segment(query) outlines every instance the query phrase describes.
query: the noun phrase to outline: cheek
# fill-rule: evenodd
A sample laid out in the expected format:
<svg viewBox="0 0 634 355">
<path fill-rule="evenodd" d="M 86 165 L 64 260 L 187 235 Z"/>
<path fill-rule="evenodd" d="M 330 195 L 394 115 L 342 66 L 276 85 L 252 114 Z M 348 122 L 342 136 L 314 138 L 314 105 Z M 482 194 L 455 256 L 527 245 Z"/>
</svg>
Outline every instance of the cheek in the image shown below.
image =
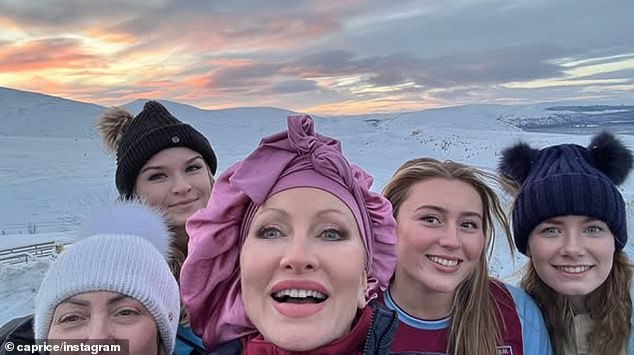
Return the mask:
<svg viewBox="0 0 634 355">
<path fill-rule="evenodd" d="M 240 271 L 240 278 L 243 302 L 248 312 L 251 305 L 255 303 L 255 297 L 261 294 L 272 276 L 274 265 L 274 256 L 270 253 L 264 251 L 255 244 L 252 239 L 247 238 L 241 250 L 239 263 Z"/>
<path fill-rule="evenodd" d="M 533 241 L 532 237 L 527 244 L 527 254 L 529 255 L 532 266 L 540 279 L 541 279 L 548 284 L 550 279 L 549 274 L 551 271 L 550 262 L 557 252 L 557 247 L 544 242 L 545 241 L 537 239 Z"/>
<path fill-rule="evenodd" d="M 463 247 L 468 257 L 473 260 L 476 260 L 480 258 L 484 249 L 485 241 L 484 235 L 468 235 L 463 238 Z"/>
<path fill-rule="evenodd" d="M 365 251 L 352 251 L 336 257 L 331 257 L 328 263 L 330 265 L 329 269 L 330 277 L 337 286 L 341 288 L 342 292 L 346 294 L 345 298 L 347 299 L 346 303 L 353 303 L 357 306 L 355 308 L 362 308 L 366 305 L 365 298 L 365 293 L 367 286 L 367 275 L 365 271 Z M 345 259 L 345 263 L 341 262 Z"/>
<path fill-rule="evenodd" d="M 65 332 L 60 328 L 54 325 L 51 325 L 47 337 L 47 339 L 61 339 L 66 337 L 69 338 L 67 332 Z"/>
<path fill-rule="evenodd" d="M 594 250 L 596 250 L 595 256 L 599 261 L 605 268 L 607 273 L 609 273 L 614 265 L 614 261 L 615 247 L 614 239 L 613 238 L 610 240 L 602 241 L 598 244 Z"/>
<path fill-rule="evenodd" d="M 155 185 L 137 184 L 136 189 L 136 195 L 142 199 L 148 204 L 153 207 L 162 207 L 163 196 L 165 195 L 165 188 L 158 184 Z"/>
<path fill-rule="evenodd" d="M 556 253 L 558 248 L 556 245 L 552 245 L 539 238 L 529 238 L 527 245 L 527 253 L 531 259 L 536 261 L 549 259 L 552 255 Z M 536 268 L 539 266 L 536 264 L 541 264 L 543 263 L 534 262 Z"/>
<path fill-rule="evenodd" d="M 202 174 L 197 174 L 191 182 L 192 185 L 194 186 L 203 194 L 209 195 L 211 192 L 213 186 L 213 182 L 212 181 L 207 174 L 204 174 L 200 173 Z"/>
<path fill-rule="evenodd" d="M 157 327 L 153 320 L 146 319 L 146 321 L 138 323 L 133 329 L 126 329 L 122 335 L 122 338 L 129 339 L 130 355 L 143 354 L 157 354 L 159 345 L 160 336 L 159 336 Z"/>
<path fill-rule="evenodd" d="M 423 228 L 417 228 L 412 223 L 404 222 L 405 223 L 397 224 L 396 232 L 397 236 L 397 248 L 405 254 L 408 252 L 417 252 L 429 248 L 433 242 L 433 237 L 427 229 Z"/>
</svg>

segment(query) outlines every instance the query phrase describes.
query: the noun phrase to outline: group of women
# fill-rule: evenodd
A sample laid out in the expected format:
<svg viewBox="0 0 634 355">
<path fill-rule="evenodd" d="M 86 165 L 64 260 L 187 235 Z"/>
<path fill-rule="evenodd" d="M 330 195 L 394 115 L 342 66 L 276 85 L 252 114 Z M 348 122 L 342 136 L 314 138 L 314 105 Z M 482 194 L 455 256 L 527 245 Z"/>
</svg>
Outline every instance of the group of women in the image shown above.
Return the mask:
<svg viewBox="0 0 634 355">
<path fill-rule="evenodd" d="M 99 226 L 83 232 L 84 239 L 68 248 L 51 266 L 37 295 L 34 327 L 36 339 L 129 339 L 130 354 L 372 354 L 534 355 L 633 354 L 631 279 L 633 270 L 623 249 L 627 240 L 625 201 L 618 189 L 632 168 L 632 152 L 608 132 L 596 136 L 587 148 L 569 143 L 538 149 L 521 142 L 502 151 L 498 174 L 491 174 L 462 163 L 423 158 L 406 161 L 394 174 L 381 193 L 371 192 L 372 176 L 346 159 L 337 140 L 317 133 L 309 116 L 288 117 L 288 130 L 263 138 L 254 151 L 216 177 L 216 157 L 206 137 L 168 112 L 159 102 L 149 101 L 135 118 L 120 109 L 110 109 L 99 121 L 99 130 L 117 157 L 116 183 L 122 202 L 98 214 Z M 487 258 L 497 231 L 530 260 L 519 288 L 489 277 Z M 508 216 L 493 186 L 505 187 L 515 198 Z M 166 223 L 162 230 L 153 215 Z M 136 199 L 153 209 L 143 208 Z"/>
</svg>

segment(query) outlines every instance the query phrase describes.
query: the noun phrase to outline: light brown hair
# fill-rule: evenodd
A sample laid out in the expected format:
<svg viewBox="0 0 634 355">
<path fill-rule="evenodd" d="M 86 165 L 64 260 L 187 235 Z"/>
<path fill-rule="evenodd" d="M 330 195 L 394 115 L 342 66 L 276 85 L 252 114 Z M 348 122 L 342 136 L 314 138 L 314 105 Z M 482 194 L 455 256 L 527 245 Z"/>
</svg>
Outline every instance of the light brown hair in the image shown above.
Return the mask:
<svg viewBox="0 0 634 355">
<path fill-rule="evenodd" d="M 455 355 L 496 354 L 496 348 L 502 337 L 500 327 L 503 327 L 498 305 L 491 291 L 486 252 L 492 253 L 495 234 L 495 220 L 504 232 L 511 251 L 515 252 L 508 221 L 497 194 L 488 184 L 494 183 L 502 186 L 503 182 L 496 176 L 473 167 L 452 161 L 440 161 L 430 158 L 419 158 L 404 163 L 394 174 L 383 190 L 383 194 L 392 203 L 395 219 L 398 215 L 400 206 L 406 200 L 413 185 L 431 178 L 440 178 L 465 182 L 473 187 L 481 198 L 483 209 L 483 231 L 485 243 L 479 262 L 473 273 L 457 287 L 452 304 L 451 313 L 451 323 L 448 334 L 447 351 Z"/>
<path fill-rule="evenodd" d="M 590 354 L 620 354 L 629 341 L 630 327 L 630 320 L 632 312 L 632 306 L 629 293 L 632 276 L 632 267 L 624 251 L 617 251 L 614 256 L 614 264 L 605 282 L 585 298 L 585 305 L 593 322 L 593 326 L 587 336 Z M 572 342 L 576 335 L 572 331 L 571 327 L 574 315 L 570 301 L 567 297 L 558 293 L 542 281 L 531 262 L 527 263 L 527 270 L 521 281 L 521 285 L 535 300 L 542 311 L 550 333 L 554 349 L 556 355 L 563 355 L 567 340 Z"/>
</svg>

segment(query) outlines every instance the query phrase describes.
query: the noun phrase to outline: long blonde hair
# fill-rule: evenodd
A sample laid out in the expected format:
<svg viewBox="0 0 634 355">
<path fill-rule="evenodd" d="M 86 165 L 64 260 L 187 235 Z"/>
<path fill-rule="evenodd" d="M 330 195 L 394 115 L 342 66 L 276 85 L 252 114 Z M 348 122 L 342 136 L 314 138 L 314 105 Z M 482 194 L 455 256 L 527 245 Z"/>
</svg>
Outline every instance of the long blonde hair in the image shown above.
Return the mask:
<svg viewBox="0 0 634 355">
<path fill-rule="evenodd" d="M 587 336 L 590 354 L 620 354 L 628 342 L 630 331 L 630 319 L 632 312 L 632 305 L 629 293 L 633 271 L 627 256 L 623 251 L 617 251 L 614 256 L 614 264 L 605 282 L 585 298 L 585 305 L 593 322 L 593 326 Z M 567 343 L 576 337 L 571 328 L 574 315 L 570 301 L 567 297 L 558 293 L 545 283 L 538 275 L 531 261 L 527 265 L 527 271 L 522 279 L 521 285 L 536 301 L 542 311 L 550 333 L 556 355 L 563 355 Z"/>
<path fill-rule="evenodd" d="M 492 253 L 495 234 L 494 222 L 496 219 L 505 233 L 510 250 L 515 251 L 507 218 L 497 194 L 487 183 L 495 183 L 502 186 L 503 182 L 496 176 L 473 167 L 451 161 L 442 162 L 431 158 L 419 158 L 404 163 L 394 174 L 383 190 L 383 194 L 392 204 L 395 218 L 398 216 L 399 208 L 409 195 L 409 191 L 414 184 L 433 178 L 439 178 L 462 181 L 472 186 L 481 197 L 483 208 L 483 231 L 485 243 L 480 259 L 473 273 L 457 287 L 452 304 L 451 313 L 451 323 L 448 335 L 448 351 L 455 355 L 484 355 L 496 354 L 496 347 L 501 342 L 502 336 L 500 325 L 502 321 L 498 305 L 491 291 L 486 252 Z"/>
</svg>

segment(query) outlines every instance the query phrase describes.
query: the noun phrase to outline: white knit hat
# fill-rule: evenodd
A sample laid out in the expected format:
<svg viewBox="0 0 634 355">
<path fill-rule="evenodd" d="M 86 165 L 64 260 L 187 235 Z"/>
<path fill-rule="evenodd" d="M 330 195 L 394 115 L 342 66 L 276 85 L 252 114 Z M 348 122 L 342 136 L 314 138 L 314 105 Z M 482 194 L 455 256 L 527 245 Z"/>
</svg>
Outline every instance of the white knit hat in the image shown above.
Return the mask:
<svg viewBox="0 0 634 355">
<path fill-rule="evenodd" d="M 97 213 L 85 223 L 80 234 L 84 239 L 72 244 L 52 263 L 43 280 L 36 298 L 34 329 L 36 339 L 47 339 L 53 314 L 57 305 L 72 296 L 89 291 L 113 291 L 131 297 L 139 301 L 153 317 L 157 325 L 166 354 L 171 354 L 174 347 L 179 318 L 180 304 L 178 285 L 168 266 L 167 261 L 171 235 L 161 215 L 137 202 L 121 202 Z"/>
</svg>

